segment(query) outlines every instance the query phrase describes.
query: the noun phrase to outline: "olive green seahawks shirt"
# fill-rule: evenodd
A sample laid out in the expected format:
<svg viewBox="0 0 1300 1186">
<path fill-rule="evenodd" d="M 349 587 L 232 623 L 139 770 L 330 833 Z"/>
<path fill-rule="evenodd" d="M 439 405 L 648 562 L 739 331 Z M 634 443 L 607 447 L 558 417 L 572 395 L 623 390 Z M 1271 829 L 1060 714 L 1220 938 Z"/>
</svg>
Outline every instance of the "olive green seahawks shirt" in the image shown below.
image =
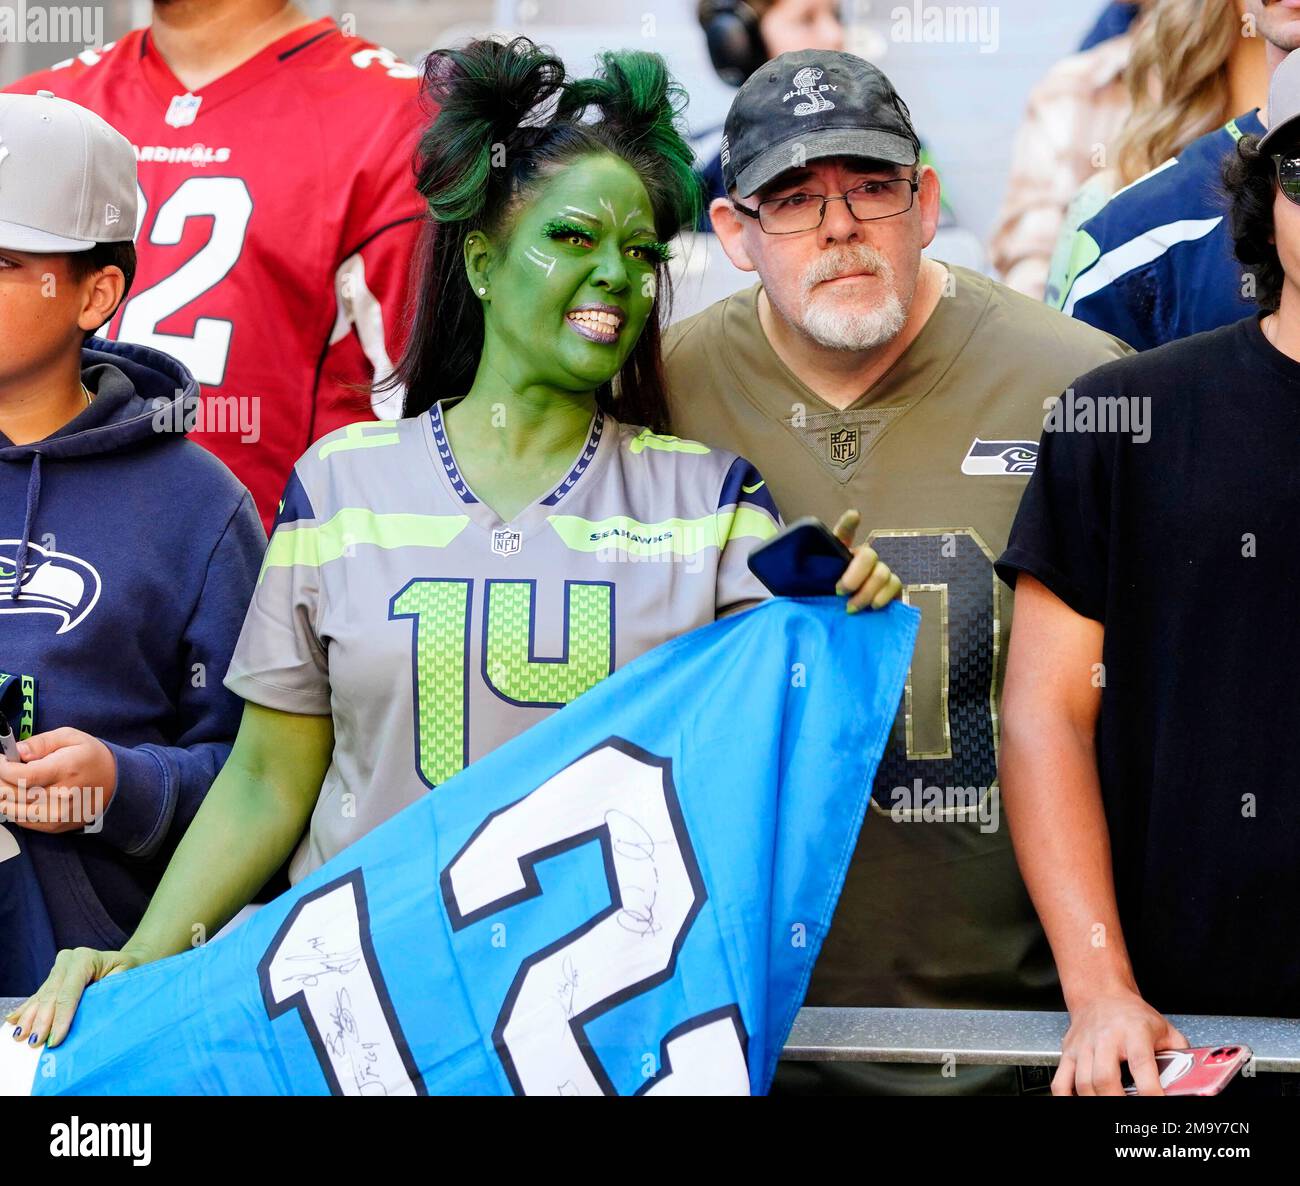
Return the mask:
<svg viewBox="0 0 1300 1186">
<path fill-rule="evenodd" d="M 902 705 L 875 783 L 872 802 L 806 1001 L 810 1005 L 964 1008 L 1062 1008 L 1050 951 L 1018 873 L 996 789 L 999 700 L 1011 620 L 1012 594 L 993 572 L 1037 454 L 1048 402 L 1091 368 L 1129 352 L 1121 342 L 966 269 L 951 267 L 945 295 L 915 341 L 885 375 L 844 412 L 824 402 L 777 358 L 757 320 L 757 284 L 670 328 L 664 350 L 675 432 L 741 453 L 761 470 L 786 521 L 812 514 L 831 525 L 847 507 L 862 512 L 859 541 L 867 538 L 905 583 L 905 599 L 922 611 L 922 623 Z M 882 1090 L 915 1068 L 879 1066 Z M 931 1090 L 962 1089 L 933 1082 L 938 1071 L 925 1067 Z M 958 1068 L 969 1089 L 982 1075 Z M 847 1070 L 824 1063 L 823 1077 Z"/>
</svg>

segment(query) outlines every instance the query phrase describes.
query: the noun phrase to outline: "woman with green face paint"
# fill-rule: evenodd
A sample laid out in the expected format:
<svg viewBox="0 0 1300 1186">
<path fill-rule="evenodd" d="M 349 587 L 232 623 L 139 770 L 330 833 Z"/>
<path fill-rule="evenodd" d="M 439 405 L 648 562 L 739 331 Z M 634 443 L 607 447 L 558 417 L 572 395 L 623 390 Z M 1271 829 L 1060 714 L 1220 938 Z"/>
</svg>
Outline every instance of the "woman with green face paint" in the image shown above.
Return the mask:
<svg viewBox="0 0 1300 1186">
<path fill-rule="evenodd" d="M 11 1017 L 16 1040 L 61 1042 L 87 982 L 184 950 L 214 932 L 247 903 L 290 853 L 293 882 L 477 758 L 518 734 L 646 650 L 766 596 L 745 563 L 751 550 L 777 531 L 780 519 L 760 474 L 739 457 L 668 435 L 659 353 L 660 308 L 666 287 L 667 239 L 695 220 L 699 197 L 678 123 L 679 96 L 658 57 L 642 53 L 606 54 L 600 77 L 568 81 L 559 60 L 521 39 L 511 43 L 480 42 L 432 57 L 426 85 L 441 110 L 421 141 L 418 183 L 431 215 L 417 265 L 418 297 L 409 344 L 393 381 L 405 385 L 405 419 L 352 426 L 313 444 L 294 469 L 226 683 L 247 701 L 234 751 L 178 848 L 143 921 L 121 952 L 63 951 L 44 987 Z M 883 604 L 898 593 L 898 580 L 863 549 L 842 577 L 850 609 Z"/>
</svg>

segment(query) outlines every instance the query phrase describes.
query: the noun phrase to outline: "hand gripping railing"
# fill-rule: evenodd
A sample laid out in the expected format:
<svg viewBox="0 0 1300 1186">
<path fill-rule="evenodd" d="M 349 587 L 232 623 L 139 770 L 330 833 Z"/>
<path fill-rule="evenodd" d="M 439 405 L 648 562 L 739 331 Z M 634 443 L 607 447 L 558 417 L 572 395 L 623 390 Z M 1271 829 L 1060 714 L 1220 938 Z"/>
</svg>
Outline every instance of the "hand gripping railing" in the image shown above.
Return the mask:
<svg viewBox="0 0 1300 1186">
<path fill-rule="evenodd" d="M 1059 1060 L 1060 1043 L 1068 1026 L 1068 1015 L 1060 1012 L 914 1009 L 905 1008 L 803 1008 L 797 1016 L 782 1057 L 798 1061 L 858 1061 L 936 1064 L 954 1057 L 958 1064 L 1003 1065 L 1055 1065 Z M 1300 1020 L 1233 1016 L 1171 1015 L 1170 1020 L 1192 1045 L 1245 1044 L 1254 1051 L 1256 1072 L 1300 1072 Z"/>
</svg>

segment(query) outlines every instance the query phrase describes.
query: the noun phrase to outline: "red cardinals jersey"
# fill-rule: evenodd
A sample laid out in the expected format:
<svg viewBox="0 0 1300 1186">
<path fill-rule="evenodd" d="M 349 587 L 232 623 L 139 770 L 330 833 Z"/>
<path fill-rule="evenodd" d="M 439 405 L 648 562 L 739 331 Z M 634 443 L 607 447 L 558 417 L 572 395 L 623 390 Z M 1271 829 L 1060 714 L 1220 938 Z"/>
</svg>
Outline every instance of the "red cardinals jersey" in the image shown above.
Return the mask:
<svg viewBox="0 0 1300 1186">
<path fill-rule="evenodd" d="M 297 29 L 194 94 L 176 79 L 144 29 L 20 81 L 8 89 L 30 93 L 43 88 L 97 112 L 134 143 L 139 167 L 138 271 L 128 298 L 102 334 L 164 350 L 186 364 L 204 390 L 191 436 L 220 457 L 251 490 L 268 528 L 294 462 L 314 439 L 355 420 L 400 416 L 402 392 L 372 398 L 370 388 L 400 357 L 407 275 L 423 210 L 410 165 L 419 129 L 430 119 L 418 102 L 418 72 L 385 49 L 343 33 L 331 19 L 323 19 Z"/>
</svg>

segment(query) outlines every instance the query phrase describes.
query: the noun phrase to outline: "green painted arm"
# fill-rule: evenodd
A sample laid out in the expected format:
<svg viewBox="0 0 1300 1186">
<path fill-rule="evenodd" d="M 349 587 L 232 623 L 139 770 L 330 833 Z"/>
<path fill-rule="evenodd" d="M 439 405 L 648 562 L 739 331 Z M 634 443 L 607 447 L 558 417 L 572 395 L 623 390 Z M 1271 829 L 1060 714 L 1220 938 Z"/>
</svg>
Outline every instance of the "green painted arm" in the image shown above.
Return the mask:
<svg viewBox="0 0 1300 1186">
<path fill-rule="evenodd" d="M 288 856 L 306 828 L 330 761 L 334 742 L 332 717 L 286 713 L 246 702 L 233 750 L 181 841 L 142 920 L 122 951 L 142 963 L 185 951 L 212 936 L 249 901 Z"/>
</svg>

